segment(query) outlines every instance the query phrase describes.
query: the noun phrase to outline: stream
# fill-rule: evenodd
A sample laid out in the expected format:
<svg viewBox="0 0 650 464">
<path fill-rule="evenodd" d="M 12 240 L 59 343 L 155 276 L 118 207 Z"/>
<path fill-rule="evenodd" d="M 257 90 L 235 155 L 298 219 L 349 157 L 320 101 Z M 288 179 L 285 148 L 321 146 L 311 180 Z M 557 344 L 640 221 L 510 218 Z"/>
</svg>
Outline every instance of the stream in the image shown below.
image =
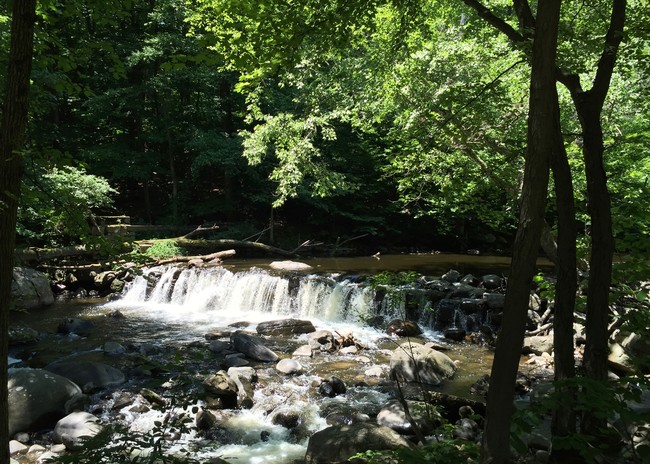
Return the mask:
<svg viewBox="0 0 650 464">
<path fill-rule="evenodd" d="M 12 315 L 12 323 L 30 326 L 42 334 L 37 345 L 12 349 L 10 356 L 20 365 L 38 368 L 57 360 L 72 358 L 100 361 L 126 372 L 127 382 L 111 391 L 102 391 L 93 395 L 90 410 L 105 422 L 121 420 L 133 431 L 148 432 L 164 417 L 165 411 L 130 406 L 115 410 L 116 399 L 124 392 L 137 392 L 143 387 L 153 389 L 188 414 L 203 406 L 201 382 L 208 375 L 218 370 L 223 359 L 209 350 L 209 339 L 228 339 L 228 333 L 234 329 L 255 332 L 256 325 L 263 321 L 293 318 L 312 321 L 316 329 L 354 337 L 365 349 L 350 354 L 328 353 L 298 359 L 304 370 L 300 375 L 286 376 L 277 371 L 274 363 L 251 363 L 260 378 L 255 385 L 253 407 L 246 410 L 219 411 L 219 432 L 200 434 L 190 429 L 176 437 L 174 446 L 190 450 L 196 459 L 220 457 L 228 462 L 244 464 L 270 463 L 287 464 L 303 458 L 308 437 L 337 419 L 360 413 L 372 416 L 395 394 L 388 376 L 388 362 L 399 340 L 368 324 L 377 314 L 388 320 L 404 317 L 404 303 L 377 299 L 374 287 L 367 285 L 367 276 L 386 271 L 414 271 L 437 279 L 450 268 L 480 276 L 484 273 L 505 274 L 510 260 L 503 258 L 456 255 L 401 255 L 376 258 L 323 259 L 304 261 L 314 267 L 310 272 L 298 275 L 273 272 L 263 260 L 228 261 L 219 267 L 186 269 L 170 266 L 148 269 L 134 279 L 118 300 L 72 300 L 59 302 L 47 309 Z M 418 322 L 423 330 L 422 339 L 444 345 L 459 368 L 455 376 L 437 388 L 441 392 L 481 400 L 470 393 L 470 386 L 490 371 L 492 352 L 483 345 L 448 342 L 433 326 L 430 308 L 423 308 Z M 308 343 L 308 334 L 266 338 L 267 346 L 282 358 L 290 358 L 295 349 Z M 89 319 L 95 326 L 86 336 L 56 334 L 58 324 L 65 318 Z M 314 385 L 333 376 L 340 378 L 348 388 L 345 394 L 330 398 L 320 396 Z M 121 356 L 107 356 L 102 348 L 106 342 L 115 342 L 126 348 Z M 299 426 L 286 428 L 277 417 L 299 416 Z M 123 317 L 106 317 L 118 311 Z"/>
</svg>

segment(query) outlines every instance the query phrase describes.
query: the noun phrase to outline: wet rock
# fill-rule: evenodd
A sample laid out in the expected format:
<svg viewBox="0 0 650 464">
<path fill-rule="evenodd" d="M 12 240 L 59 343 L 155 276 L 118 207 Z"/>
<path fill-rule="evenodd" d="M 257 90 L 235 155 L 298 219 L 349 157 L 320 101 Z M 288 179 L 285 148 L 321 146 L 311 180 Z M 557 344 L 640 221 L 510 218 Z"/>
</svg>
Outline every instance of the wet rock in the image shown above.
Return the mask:
<svg viewBox="0 0 650 464">
<path fill-rule="evenodd" d="M 200 409 L 197 413 L 195 419 L 196 428 L 203 431 L 208 430 L 215 428 L 218 424 L 218 419 L 213 413 L 208 410 L 204 409 Z"/>
<path fill-rule="evenodd" d="M 68 334 L 76 334 L 82 336 L 88 336 L 92 331 L 94 329 L 94 325 L 91 321 L 78 318 L 67 318 L 60 323 L 57 329 L 57 333 Z"/>
<path fill-rule="evenodd" d="M 125 382 L 125 375 L 118 369 L 102 363 L 91 361 L 65 361 L 49 364 L 45 369 L 49 371 L 65 377 L 76 383 L 86 392 L 90 392 L 94 390 L 119 385 Z"/>
<path fill-rule="evenodd" d="M 257 333 L 261 335 L 284 335 L 310 333 L 315 332 L 315 328 L 312 322 L 307 320 L 291 319 L 282 319 L 284 320 L 267 321 L 259 323 L 256 328 Z"/>
<path fill-rule="evenodd" d="M 450 270 L 441 277 L 442 280 L 452 283 L 455 283 L 459 281 L 461 277 L 461 275 L 459 271 L 455 270 L 451 269 L 453 270 Z"/>
<path fill-rule="evenodd" d="M 343 355 L 352 354 L 357 354 L 359 350 L 358 349 L 356 346 L 349 346 L 342 348 L 339 350 L 339 354 Z"/>
<path fill-rule="evenodd" d="M 8 400 L 9 408 L 9 437 L 18 432 L 27 432 L 53 426 L 57 420 L 75 409 L 82 409 L 86 399 L 79 387 L 68 379 L 45 370 L 37 369 L 16 369 L 11 372 L 8 384 L 9 394 Z"/>
<path fill-rule="evenodd" d="M 484 291 L 483 289 L 478 288 L 465 284 L 459 283 L 454 285 L 454 287 L 452 291 L 448 293 L 447 297 L 452 299 L 457 298 L 461 299 L 464 298 L 476 299 L 477 298 L 482 298 Z"/>
<path fill-rule="evenodd" d="M 471 274 L 467 274 L 467 275 L 463 277 L 460 281 L 461 283 L 469 285 L 474 287 L 478 286 L 481 281 L 480 280 L 480 279 Z"/>
<path fill-rule="evenodd" d="M 279 425 L 283 427 L 288 429 L 292 429 L 299 426 L 302 420 L 300 412 L 296 411 L 284 410 L 274 411 L 271 417 L 271 422 L 276 425 Z"/>
<path fill-rule="evenodd" d="M 219 354 L 229 350 L 230 346 L 230 343 L 219 340 L 212 340 L 209 344 L 208 348 L 212 353 Z"/>
<path fill-rule="evenodd" d="M 501 287 L 503 283 L 503 279 L 497 275 L 491 274 L 483 275 L 481 279 L 484 288 L 489 290 L 493 290 L 497 289 Z"/>
<path fill-rule="evenodd" d="M 347 390 L 343 381 L 336 377 L 331 377 L 330 379 L 322 382 L 319 387 L 319 393 L 323 396 L 332 398 L 339 395 L 346 393 Z"/>
<path fill-rule="evenodd" d="M 15 267 L 13 270 L 11 288 L 11 301 L 16 308 L 23 309 L 32 309 L 50 305 L 54 302 L 54 296 L 51 289 L 48 277 L 44 274 L 36 270 L 27 268 Z"/>
<path fill-rule="evenodd" d="M 130 394 L 126 393 L 118 393 L 114 399 L 112 410 L 119 410 L 125 407 L 130 405 L 134 403 L 134 398 Z"/>
<path fill-rule="evenodd" d="M 346 463 L 351 456 L 369 450 L 392 450 L 414 446 L 390 428 L 370 423 L 358 423 L 358 424 L 339 426 L 330 426 L 312 435 L 309 440 L 305 457 L 305 464 L 333 464 Z"/>
<path fill-rule="evenodd" d="M 124 319 L 125 317 L 123 313 L 121 311 L 117 310 L 114 310 L 106 314 L 106 317 L 116 319 Z"/>
<path fill-rule="evenodd" d="M 96 435 L 101 431 L 101 427 L 99 423 L 99 419 L 93 415 L 86 412 L 77 411 L 70 414 L 58 421 L 54 429 L 53 439 L 55 443 L 63 443 L 68 450 L 77 450 L 83 448 L 83 437 L 92 437 Z"/>
<path fill-rule="evenodd" d="M 303 371 L 303 367 L 298 361 L 291 359 L 286 358 L 279 361 L 276 366 L 276 370 L 286 375 L 300 375 Z"/>
<path fill-rule="evenodd" d="M 351 412 L 347 413 L 341 412 L 333 412 L 335 413 L 328 414 L 326 418 L 326 423 L 329 425 L 351 425 L 360 423 L 365 422 L 369 422 L 371 419 L 369 415 L 363 413 L 357 412 Z"/>
<path fill-rule="evenodd" d="M 386 333 L 389 335 L 396 335 L 402 337 L 411 337 L 419 335 L 423 332 L 422 331 L 418 324 L 414 322 L 396 319 L 390 322 L 386 329 Z"/>
<path fill-rule="evenodd" d="M 484 296 L 487 305 L 490 310 L 501 310 L 504 308 L 505 296 L 504 294 L 496 293 L 486 293 Z"/>
<path fill-rule="evenodd" d="M 467 333 L 464 329 L 453 327 L 444 330 L 444 337 L 447 339 L 452 340 L 458 342 L 460 342 L 464 340 Z"/>
<path fill-rule="evenodd" d="M 39 341 L 39 333 L 35 330 L 31 328 L 24 326 L 10 326 L 8 334 L 8 340 L 9 346 L 25 345 L 34 344 Z"/>
<path fill-rule="evenodd" d="M 384 375 L 384 369 L 380 366 L 376 366 L 368 369 L 364 371 L 364 375 L 370 377 L 383 377 Z"/>
<path fill-rule="evenodd" d="M 377 416 L 377 424 L 388 427 L 402 435 L 413 435 L 415 431 L 412 425 L 407 419 L 403 404 L 398 400 L 392 400 L 385 404 L 382 408 Z M 427 407 L 426 403 L 410 401 L 407 403 L 411 417 L 420 431 L 426 435 L 432 432 L 436 426 L 442 422 L 442 418 L 431 409 Z"/>
<path fill-rule="evenodd" d="M 437 302 L 435 306 L 435 317 L 437 325 L 445 326 L 454 322 L 456 313 L 460 306 L 460 300 L 456 299 L 449 299 L 445 298 Z"/>
<path fill-rule="evenodd" d="M 457 368 L 453 361 L 445 354 L 430 347 L 413 343 L 405 343 L 395 350 L 393 352 L 390 360 L 391 378 L 404 382 L 419 382 L 431 385 L 438 385 L 444 380 L 453 376 L 456 372 Z"/>
<path fill-rule="evenodd" d="M 113 271 L 105 271 L 101 272 L 94 277 L 94 284 L 97 289 L 104 290 L 109 290 L 111 283 L 116 279 L 116 273 Z"/>
<path fill-rule="evenodd" d="M 280 358 L 273 351 L 266 347 L 260 339 L 239 331 L 231 334 L 231 342 L 235 350 L 245 354 L 248 358 L 259 361 L 266 362 L 276 362 Z"/>
</svg>

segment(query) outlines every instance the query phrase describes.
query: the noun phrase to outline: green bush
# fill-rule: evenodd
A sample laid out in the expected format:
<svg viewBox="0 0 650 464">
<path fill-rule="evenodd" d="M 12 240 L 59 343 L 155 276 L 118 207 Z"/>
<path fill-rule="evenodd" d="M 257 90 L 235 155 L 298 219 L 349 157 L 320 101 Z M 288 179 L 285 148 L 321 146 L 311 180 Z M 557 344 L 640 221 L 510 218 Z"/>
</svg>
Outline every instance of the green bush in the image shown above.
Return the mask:
<svg viewBox="0 0 650 464">
<path fill-rule="evenodd" d="M 174 240 L 169 239 L 167 240 L 159 240 L 155 242 L 151 247 L 146 250 L 145 255 L 148 257 L 155 259 L 161 259 L 170 258 L 183 255 L 183 250 L 178 246 Z"/>
</svg>

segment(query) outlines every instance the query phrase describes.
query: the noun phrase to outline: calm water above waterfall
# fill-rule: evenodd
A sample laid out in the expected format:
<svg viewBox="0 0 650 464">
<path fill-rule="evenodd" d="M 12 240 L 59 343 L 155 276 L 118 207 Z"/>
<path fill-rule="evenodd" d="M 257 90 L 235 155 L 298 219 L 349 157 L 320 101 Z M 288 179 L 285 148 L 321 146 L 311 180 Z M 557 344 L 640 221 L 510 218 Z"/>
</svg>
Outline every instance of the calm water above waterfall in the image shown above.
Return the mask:
<svg viewBox="0 0 650 464">
<path fill-rule="evenodd" d="M 221 268 L 183 269 L 170 266 L 150 269 L 134 279 L 120 299 L 109 303 L 102 301 L 70 301 L 33 314 L 14 315 L 14 322 L 31 326 L 43 334 L 40 346 L 11 354 L 32 367 L 41 367 L 57 359 L 75 357 L 106 360 L 101 348 L 106 341 L 115 341 L 161 362 L 176 363 L 178 372 L 171 372 L 168 384 L 183 376 L 191 389 L 200 386 L 201 376 L 219 369 L 218 363 L 206 348 L 205 335 L 236 323 L 239 329 L 254 331 L 258 322 L 292 317 L 311 320 L 316 328 L 353 336 L 368 348 L 355 356 L 326 355 L 299 359 L 305 369 L 302 375 L 285 377 L 277 373 L 272 365 L 257 365 L 262 385 L 256 389 L 253 409 L 225 415 L 222 420 L 225 435 L 219 440 L 207 441 L 191 433 L 181 439 L 181 443 L 193 449 L 197 456 L 221 456 L 231 462 L 285 464 L 304 457 L 307 436 L 327 426 L 326 412 L 353 409 L 374 412 L 391 396 L 386 388 L 388 360 L 397 340 L 365 323 L 378 313 L 387 320 L 403 317 L 403 304 L 376 298 L 374 289 L 365 284 L 359 276 L 385 271 L 411 271 L 438 277 L 452 267 L 466 273 L 507 273 L 508 260 L 504 258 L 450 255 L 415 255 L 395 257 L 306 260 L 314 268 L 312 273 L 302 275 L 273 273 L 268 267 L 269 261 L 227 261 Z M 445 383 L 439 390 L 469 397 L 469 386 L 490 370 L 491 354 L 486 348 L 467 344 L 450 344 L 448 355 L 459 363 L 460 368 L 454 379 Z M 64 317 L 82 317 L 95 322 L 95 330 L 87 337 L 57 335 L 53 332 Z M 333 375 L 342 378 L 350 388 L 344 397 L 323 398 L 313 393 L 313 382 Z M 300 411 L 303 431 L 298 436 L 270 420 L 279 407 Z M 282 357 L 289 357 L 297 347 L 306 343 L 307 335 L 271 339 L 270 347 Z M 149 431 L 163 413 L 152 410 L 144 414 L 123 413 L 133 430 Z M 441 334 L 428 328 L 431 311 L 424 310 L 420 322 L 425 330 L 423 338 L 442 342 Z M 106 420 L 110 420 L 111 400 L 96 398 L 96 409 L 103 409 Z M 363 372 L 372 367 L 383 368 L 384 378 L 368 378 Z M 106 313 L 118 309 L 124 314 L 125 319 L 106 318 Z M 115 357 L 113 364 L 127 370 L 127 363 Z M 143 384 L 138 377 L 125 386 Z M 266 441 L 259 438 L 268 432 Z"/>
</svg>

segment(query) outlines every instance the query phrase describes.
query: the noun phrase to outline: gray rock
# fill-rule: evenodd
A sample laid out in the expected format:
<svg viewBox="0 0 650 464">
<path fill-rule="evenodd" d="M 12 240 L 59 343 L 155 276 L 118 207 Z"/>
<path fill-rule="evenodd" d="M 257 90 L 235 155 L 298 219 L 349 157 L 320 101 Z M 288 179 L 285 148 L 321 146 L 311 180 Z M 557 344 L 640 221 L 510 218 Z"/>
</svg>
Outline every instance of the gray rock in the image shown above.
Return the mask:
<svg viewBox="0 0 650 464">
<path fill-rule="evenodd" d="M 287 260 L 283 261 L 277 261 L 271 262 L 269 266 L 273 269 L 277 270 L 286 271 L 307 271 L 313 269 L 313 267 L 305 263 L 298 262 Z"/>
<path fill-rule="evenodd" d="M 54 301 L 54 296 L 51 289 L 48 277 L 44 274 L 36 270 L 27 268 L 15 267 L 13 270 L 11 290 L 11 300 L 16 308 L 25 309 L 31 309 L 51 305 Z"/>
<path fill-rule="evenodd" d="M 77 408 L 82 409 L 86 399 L 79 387 L 69 379 L 41 369 L 16 369 L 11 371 L 8 384 L 9 394 L 9 437 L 16 433 L 36 430 L 53 426 L 57 420 Z"/>
<path fill-rule="evenodd" d="M 82 448 L 84 443 L 84 438 L 89 438 L 95 436 L 100 432 L 102 427 L 99 423 L 99 419 L 93 415 L 86 412 L 77 411 L 70 414 L 58 421 L 54 429 L 53 439 L 55 443 L 63 443 L 68 450 L 77 450 Z"/>
<path fill-rule="evenodd" d="M 543 353 L 552 353 L 554 347 L 552 334 L 547 336 L 536 336 L 526 337 L 523 344 L 522 351 L 523 354 L 528 354 L 533 353 L 539 356 Z"/>
<path fill-rule="evenodd" d="M 230 343 L 219 340 L 212 340 L 209 344 L 208 349 L 212 352 L 216 354 L 222 353 L 226 351 L 230 348 Z"/>
<path fill-rule="evenodd" d="M 313 351 L 311 346 L 309 345 L 303 345 L 295 350 L 292 354 L 292 356 L 297 357 L 313 357 Z"/>
<path fill-rule="evenodd" d="M 257 333 L 261 335 L 280 335 L 299 334 L 315 332 L 315 328 L 312 322 L 307 320 L 291 319 L 284 319 L 282 320 L 267 321 L 259 323 L 256 328 Z"/>
<path fill-rule="evenodd" d="M 125 375 L 118 369 L 102 363 L 91 361 L 65 361 L 49 364 L 45 369 L 49 371 L 65 377 L 74 382 L 87 392 L 108 387 L 119 385 L 125 382 Z"/>
<path fill-rule="evenodd" d="M 391 378 L 404 382 L 419 382 L 431 385 L 438 385 L 444 380 L 451 377 L 455 374 L 457 367 L 451 359 L 445 354 L 430 347 L 411 343 L 405 343 L 392 352 L 390 363 L 390 374 Z"/>
<path fill-rule="evenodd" d="M 238 391 L 237 385 L 235 383 L 225 371 L 219 371 L 216 373 L 209 376 L 203 381 L 203 385 L 206 391 L 218 395 L 236 395 Z"/>
<path fill-rule="evenodd" d="M 388 427 L 402 435 L 413 435 L 415 432 L 411 424 L 407 419 L 403 406 L 399 400 L 392 400 L 385 404 L 382 408 L 377 416 L 377 424 Z M 422 433 L 426 435 L 433 431 L 436 425 L 442 422 L 439 415 L 435 414 L 434 410 L 430 408 L 427 410 L 426 404 L 421 402 L 408 401 L 407 403 L 411 416 L 415 423 Z"/>
<path fill-rule="evenodd" d="M 232 378 L 238 377 L 246 379 L 250 383 L 257 382 L 258 378 L 257 374 L 254 368 L 250 367 L 230 367 L 227 372 L 228 376 Z"/>
<path fill-rule="evenodd" d="M 505 295 L 497 293 L 486 293 L 484 296 L 485 302 L 486 300 L 487 305 L 490 310 L 499 310 L 503 309 L 505 301 Z"/>
<path fill-rule="evenodd" d="M 276 366 L 276 370 L 284 374 L 289 375 L 297 375 L 303 373 L 303 367 L 298 361 L 291 359 L 281 359 Z"/>
<path fill-rule="evenodd" d="M 261 340 L 245 333 L 237 331 L 231 335 L 231 342 L 235 350 L 244 354 L 249 358 L 257 361 L 268 362 L 276 362 L 279 358 L 275 353 L 265 346 Z"/>
<path fill-rule="evenodd" d="M 342 464 L 347 463 L 349 458 L 358 453 L 370 450 L 392 450 L 414 446 L 390 428 L 364 422 L 355 424 L 328 427 L 312 435 L 309 440 L 305 457 L 305 464 Z"/>
<path fill-rule="evenodd" d="M 502 278 L 496 275 L 492 274 L 487 274 L 489 275 L 485 275 L 481 278 L 484 287 L 489 290 L 493 290 L 502 286 L 503 280 Z"/>
<path fill-rule="evenodd" d="M 461 276 L 460 272 L 456 270 L 451 269 L 440 278 L 443 280 L 452 283 L 458 282 L 460 280 Z"/>
</svg>

